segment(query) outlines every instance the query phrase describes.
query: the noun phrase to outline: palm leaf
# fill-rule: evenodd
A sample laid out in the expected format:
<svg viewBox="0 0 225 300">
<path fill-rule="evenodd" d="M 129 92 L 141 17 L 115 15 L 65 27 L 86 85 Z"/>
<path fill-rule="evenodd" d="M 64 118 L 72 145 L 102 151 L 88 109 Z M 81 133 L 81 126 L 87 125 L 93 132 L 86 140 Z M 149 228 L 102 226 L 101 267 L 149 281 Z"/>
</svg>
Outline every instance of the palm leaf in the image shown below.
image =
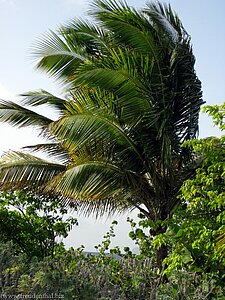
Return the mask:
<svg viewBox="0 0 225 300">
<path fill-rule="evenodd" d="M 50 32 L 43 37 L 36 45 L 35 49 L 33 53 L 36 57 L 41 58 L 37 64 L 36 67 L 45 71 L 51 75 L 61 79 L 62 80 L 67 80 L 79 66 L 83 62 L 88 60 L 88 56 L 85 52 L 85 50 L 79 47 L 76 47 L 76 44 L 72 46 L 72 44 L 68 45 L 63 39 L 53 32 Z"/>
<path fill-rule="evenodd" d="M 114 144 L 120 145 L 121 149 L 121 153 L 128 159 L 127 151 L 130 155 L 130 162 L 133 166 L 138 161 L 142 161 L 142 157 L 137 148 L 130 138 L 128 134 L 115 122 L 106 117 L 98 115 L 91 114 L 88 112 L 85 113 L 63 118 L 58 122 L 52 123 L 50 130 L 69 150 L 73 152 L 87 144 L 89 144 L 89 141 L 105 141 L 105 144 L 112 142 L 112 146 Z"/>
<path fill-rule="evenodd" d="M 55 143 L 51 142 L 53 143 L 48 143 L 32 145 L 23 147 L 23 149 L 28 150 L 32 152 L 40 152 L 46 154 L 49 158 L 58 160 L 63 164 L 69 163 L 70 160 L 68 151 L 64 148 L 58 143 Z"/>
<path fill-rule="evenodd" d="M 154 42 L 154 39 L 152 35 L 154 31 L 152 26 L 145 17 L 144 15 L 137 11 L 133 8 L 127 6 L 125 2 L 116 3 L 111 1 L 100 1 L 96 1 L 92 4 L 93 9 L 91 13 L 95 18 L 99 20 L 113 33 L 113 37 L 117 40 L 119 44 L 124 44 L 128 47 L 137 49 L 144 53 L 149 55 L 151 52 L 157 61 L 157 48 Z"/>
<path fill-rule="evenodd" d="M 24 105 L 33 106 L 37 106 L 41 105 L 46 104 L 55 109 L 59 112 L 62 113 L 62 112 L 65 108 L 65 100 L 55 96 L 48 92 L 44 90 L 39 90 L 37 91 L 33 91 L 21 94 L 20 96 L 24 97 L 22 101 L 22 102 Z"/>
<path fill-rule="evenodd" d="M 21 127 L 36 126 L 42 129 L 47 126 L 52 122 L 52 120 L 44 116 L 34 112 L 19 105 L 13 102 L 9 101 L 0 100 L 0 121 L 2 122 L 6 122 L 14 126 Z"/>
<path fill-rule="evenodd" d="M 2 188 L 25 188 L 27 187 L 32 190 L 51 180 L 55 175 L 65 170 L 65 166 L 54 162 L 50 162 L 35 156 L 25 153 L 18 151 L 11 151 L 2 156 L 0 162 L 0 183 Z"/>
<path fill-rule="evenodd" d="M 88 163 L 72 167 L 68 169 L 65 173 L 63 177 L 61 177 L 55 188 L 56 192 L 61 192 L 64 196 L 69 197 L 75 199 L 87 199 L 91 198 L 93 199 L 97 198 L 106 197 L 113 193 L 117 193 L 120 189 L 120 185 L 121 177 L 124 174 L 118 168 L 112 165 L 98 162 L 93 162 L 89 161 Z M 55 184 L 53 181 L 53 187 Z M 111 187 L 111 192 L 109 191 Z"/>
<path fill-rule="evenodd" d="M 158 28 L 158 30 L 162 30 L 163 32 L 167 32 L 167 38 L 169 34 L 170 40 L 171 40 L 175 42 L 179 38 L 183 39 L 185 36 L 185 39 L 189 40 L 190 39 L 181 22 L 181 21 L 176 13 L 172 11 L 171 5 L 167 5 L 163 4 L 158 1 L 155 3 L 151 2 L 153 3 L 148 2 L 147 5 L 147 9 L 143 9 L 143 11 L 154 23 Z"/>
<path fill-rule="evenodd" d="M 90 23 L 90 22 L 79 19 L 71 21 L 67 24 L 61 27 L 59 31 L 64 38 L 67 44 L 72 44 L 74 47 L 74 41 L 85 48 L 86 52 L 94 57 L 102 55 L 107 55 L 109 48 L 110 39 L 108 35 L 109 35 L 107 31 L 103 30 L 102 28 Z"/>
<path fill-rule="evenodd" d="M 86 213 L 90 213 L 90 211 L 100 214 L 107 211 L 110 214 L 116 210 L 123 211 L 131 208 L 135 205 L 143 204 L 142 196 L 148 191 L 151 198 L 152 193 L 152 189 L 149 187 L 145 177 L 141 177 L 132 172 L 126 171 L 113 164 L 97 161 L 89 160 L 89 161 L 74 165 L 64 172 L 63 176 L 60 175 L 55 177 L 47 187 L 45 191 L 58 194 L 82 207 L 82 211 L 86 211 Z"/>
</svg>

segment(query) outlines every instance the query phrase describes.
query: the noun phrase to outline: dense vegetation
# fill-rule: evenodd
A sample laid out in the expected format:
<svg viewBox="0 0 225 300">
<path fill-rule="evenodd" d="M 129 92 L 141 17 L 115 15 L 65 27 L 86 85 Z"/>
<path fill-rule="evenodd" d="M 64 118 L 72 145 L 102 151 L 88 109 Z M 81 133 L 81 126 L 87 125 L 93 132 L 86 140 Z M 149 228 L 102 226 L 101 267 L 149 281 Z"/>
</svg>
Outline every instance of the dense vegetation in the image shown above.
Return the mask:
<svg viewBox="0 0 225 300">
<path fill-rule="evenodd" d="M 7 298 L 21 295 L 39 298 L 141 300 L 190 299 L 225 299 L 225 217 L 224 186 L 225 160 L 224 137 L 218 138 L 212 137 L 200 140 L 196 139 L 199 112 L 202 102 L 201 86 L 194 69 L 195 60 L 192 51 L 189 37 L 178 17 L 170 7 L 159 3 L 147 5 L 146 9 L 137 11 L 121 2 L 97 0 L 92 5 L 93 24 L 82 20 L 76 20 L 60 28 L 57 33 L 50 32 L 37 46 L 36 53 L 40 57 L 37 67 L 60 79 L 67 86 L 64 100 L 45 91 L 24 93 L 23 106 L 4 100 L 0 101 L 0 120 L 19 127 L 36 126 L 45 138 L 49 139 L 48 143 L 27 147 L 27 151 L 9 151 L 0 160 L 0 180 L 2 192 L 0 196 L 0 296 Z M 60 241 L 78 221 L 64 218 L 71 208 L 100 216 L 104 213 L 112 213 L 136 208 L 140 211 L 138 223 L 128 217 L 132 229 L 129 235 L 139 247 L 139 254 L 134 254 L 127 246 L 123 249 L 109 247 L 114 234 L 115 221 L 101 244 L 96 246 L 97 255 L 85 253 L 83 248 L 66 250 Z M 224 128 L 225 105 L 204 108 L 223 132 Z M 58 111 L 58 119 L 54 120 L 36 113 L 24 106 L 38 106 L 46 103 Z M 32 155 L 28 151 L 43 151 L 51 160 Z"/>
<path fill-rule="evenodd" d="M 111 240 L 114 236 L 114 226 L 118 225 L 115 220 L 101 244 L 96 246 L 97 255 L 84 253 L 84 248 L 65 250 L 63 245 L 54 240 L 54 253 L 49 253 L 48 244 L 46 244 L 46 257 L 38 256 L 34 251 L 38 245 L 36 241 L 33 249 L 18 247 L 17 239 L 12 239 L 12 235 L 5 235 L 2 226 L 0 234 L 5 236 L 4 241 L 0 246 L 0 295 L 6 297 L 11 295 L 44 296 L 54 295 L 55 299 L 121 299 L 142 300 L 187 299 L 224 299 L 225 287 L 225 267 L 224 223 L 225 210 L 224 195 L 225 191 L 224 178 L 224 137 L 218 138 L 213 137 L 200 140 L 195 140 L 186 146 L 193 148 L 197 157 L 203 161 L 202 166 L 197 169 L 195 176 L 185 182 L 179 194 L 182 203 L 176 210 L 172 218 L 167 221 L 167 230 L 156 238 L 149 234 L 150 222 L 143 214 L 139 215 L 139 224 L 128 218 L 131 227 L 130 236 L 139 247 L 139 254 L 134 254 L 127 246 L 123 249 L 109 247 Z M 5 202 L 20 205 L 29 204 L 28 212 L 33 216 L 39 202 L 35 206 L 32 195 L 10 193 L 12 194 L 3 194 L 1 203 L 5 208 Z M 162 244 L 166 244 L 169 250 L 168 258 L 164 262 L 164 268 L 160 275 L 156 262 L 155 250 Z M 221 124 L 220 128 L 224 131 L 224 106 L 206 107 L 217 123 Z M 59 202 L 53 202 L 53 207 L 46 206 L 49 215 L 51 215 L 51 210 L 60 209 Z M 61 228 L 65 236 L 70 227 L 65 223 Z M 163 274 L 167 274 L 167 281 L 163 283 L 159 279 Z M 10 213 L 3 222 L 10 225 Z M 46 228 L 42 228 L 42 234 L 46 232 Z M 41 227 L 34 226 L 36 231 Z M 62 232 L 56 230 L 56 235 Z M 43 202 L 43 209 L 46 209 Z"/>
<path fill-rule="evenodd" d="M 42 259 L 47 256 L 53 257 L 56 251 L 56 249 L 60 247 L 60 241 L 67 236 L 73 225 L 77 224 L 77 220 L 72 217 L 65 217 L 70 212 L 72 207 L 66 208 L 57 198 L 53 199 L 54 198 L 49 199 L 42 197 L 38 197 L 28 192 L 27 193 L 18 191 L 9 193 L 4 192 L 0 194 L 0 236 L 1 242 L 6 242 L 11 241 L 16 248 L 17 252 L 27 253 L 25 254 L 31 258 L 35 256 L 40 259 Z"/>
</svg>

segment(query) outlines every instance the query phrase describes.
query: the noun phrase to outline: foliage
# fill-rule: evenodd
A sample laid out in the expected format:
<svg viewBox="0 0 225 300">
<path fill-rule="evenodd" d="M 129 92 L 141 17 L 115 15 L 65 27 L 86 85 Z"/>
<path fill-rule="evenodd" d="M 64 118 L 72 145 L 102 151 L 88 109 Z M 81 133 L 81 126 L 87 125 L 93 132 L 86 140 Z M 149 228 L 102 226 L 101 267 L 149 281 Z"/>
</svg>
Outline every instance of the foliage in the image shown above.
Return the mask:
<svg viewBox="0 0 225 300">
<path fill-rule="evenodd" d="M 215 283 L 214 290 L 217 286 L 224 286 L 225 280 L 224 272 L 225 270 L 225 246 L 224 241 L 225 225 L 225 184 L 224 180 L 225 168 L 225 137 L 221 135 L 221 138 L 211 137 L 203 139 L 186 142 L 186 146 L 192 147 L 198 157 L 202 158 L 202 166 L 196 170 L 195 176 L 185 182 L 181 188 L 180 197 L 182 205 L 177 208 L 172 218 L 168 223 L 168 228 L 165 234 L 156 238 L 154 242 L 155 244 L 162 242 L 168 245 L 171 250 L 169 257 L 165 259 L 164 263 L 166 267 L 165 272 L 170 277 L 175 270 L 188 270 L 188 272 L 195 272 L 198 274 L 208 274 Z M 221 130 L 224 130 L 224 105 L 206 106 L 205 110 L 212 116 L 216 124 L 219 125 Z"/>
<path fill-rule="evenodd" d="M 143 10 L 136 10 L 125 3 L 108 0 L 95 0 L 91 6 L 92 23 L 82 20 L 73 20 L 55 32 L 49 32 L 36 45 L 34 52 L 38 59 L 37 68 L 60 80 L 66 86 L 66 97 L 62 99 L 42 90 L 23 94 L 23 106 L 4 100 L 0 101 L 0 120 L 18 127 L 32 126 L 40 130 L 42 135 L 50 142 L 26 148 L 31 151 L 39 151 L 47 153 L 51 160 L 43 159 L 27 152 L 13 151 L 7 153 L 0 159 L 0 183 L 2 189 L 34 189 L 36 193 L 45 194 L 51 193 L 64 199 L 65 203 L 72 201 L 78 203 L 81 210 L 89 214 L 94 212 L 97 216 L 137 208 L 157 225 L 152 230 L 153 235 L 160 234 L 167 229 L 158 221 L 163 221 L 170 217 L 173 210 L 179 201 L 177 194 L 184 181 L 194 173 L 190 149 L 181 147 L 184 141 L 195 138 L 198 131 L 198 120 L 202 99 L 201 84 L 195 73 L 195 58 L 193 54 L 190 39 L 180 20 L 168 4 L 163 5 L 159 2 L 147 4 Z M 27 108 L 42 105 L 46 104 L 59 112 L 56 120 L 41 115 Z M 158 265 L 160 269 L 167 252 L 166 248 L 162 247 L 158 250 Z"/>
<path fill-rule="evenodd" d="M 70 230 L 72 229 L 72 225 L 77 224 L 76 219 L 71 217 L 65 218 L 68 211 L 57 198 L 53 199 L 54 198 L 49 199 L 29 193 L 18 192 L 4 193 L 0 193 L 0 237 L 2 242 L 12 241 L 18 252 L 26 253 L 30 257 L 36 256 L 40 258 L 51 255 L 53 257 L 62 246 L 59 242 L 61 238 L 65 238 Z"/>
<path fill-rule="evenodd" d="M 217 237 L 224 228 L 225 220 L 225 205 L 224 198 L 225 194 L 224 181 L 224 165 L 225 151 L 223 139 L 213 138 L 208 138 L 204 140 L 196 141 L 195 145 L 192 144 L 196 151 L 200 151 L 204 158 L 203 166 L 197 170 L 196 175 L 193 179 L 187 180 L 181 190 L 184 209 L 179 211 L 175 225 L 170 228 L 174 230 L 175 236 L 179 240 L 183 240 L 183 245 L 186 253 L 189 253 L 189 262 L 192 261 L 192 266 L 204 267 L 204 271 L 210 272 L 214 271 L 223 273 L 225 264 L 224 258 L 218 253 L 216 243 Z M 188 254 L 186 259 L 188 260 Z"/>
<path fill-rule="evenodd" d="M 225 211 L 224 192 L 225 156 L 224 137 L 219 138 L 214 137 L 186 142 L 186 147 L 192 147 L 197 160 L 202 160 L 201 167 L 196 169 L 195 175 L 184 183 L 180 191 L 181 204 L 174 210 L 172 218 L 160 223 L 167 228 L 166 232 L 160 234 L 154 238 L 148 232 L 157 225 L 142 214 L 138 214 L 140 219 L 138 223 L 128 217 L 132 229 L 129 235 L 139 247 L 139 255 L 133 255 L 129 248 L 125 248 L 125 257 L 136 258 L 140 259 L 151 258 L 154 266 L 155 262 L 155 250 L 165 245 L 169 248 L 169 255 L 164 261 L 163 273 L 167 275 L 169 282 L 174 282 L 174 293 L 176 294 L 178 286 L 182 286 L 183 280 L 191 280 L 189 284 L 179 291 L 180 297 L 190 292 L 185 289 L 193 285 L 198 290 L 200 282 L 205 286 L 205 291 L 210 299 L 219 294 L 223 295 L 225 284 L 225 246 L 224 242 L 225 228 Z M 224 109 L 225 105 L 204 108 L 213 116 L 216 123 L 220 125 L 220 129 L 224 131 Z M 123 254 L 116 248 L 111 250 L 112 253 Z M 179 279 L 179 277 L 181 281 L 178 285 Z"/>
<path fill-rule="evenodd" d="M 29 260 L 25 254 L 18 254 L 12 243 L 4 244 L 0 244 L 0 261 L 1 265 L 0 274 L 0 296 L 9 297 L 21 295 L 29 297 L 33 296 L 38 297 L 53 295 L 57 298 L 68 299 L 101 300 L 143 300 L 147 299 L 152 300 L 179 299 L 186 300 L 190 300 L 194 299 L 198 300 L 207 299 L 223 300 L 223 291 L 222 287 L 217 286 L 215 280 L 208 274 L 199 274 L 182 270 L 173 273 L 167 283 L 159 284 L 156 265 L 151 258 L 132 254 L 132 256 L 126 254 L 120 257 L 116 257 L 105 252 L 105 248 L 110 248 L 110 243 L 114 233 L 113 225 L 106 235 L 103 243 L 97 246 L 98 255 L 84 252 L 84 248 L 64 250 L 57 258 L 46 257 L 43 261 L 36 258 Z"/>
</svg>

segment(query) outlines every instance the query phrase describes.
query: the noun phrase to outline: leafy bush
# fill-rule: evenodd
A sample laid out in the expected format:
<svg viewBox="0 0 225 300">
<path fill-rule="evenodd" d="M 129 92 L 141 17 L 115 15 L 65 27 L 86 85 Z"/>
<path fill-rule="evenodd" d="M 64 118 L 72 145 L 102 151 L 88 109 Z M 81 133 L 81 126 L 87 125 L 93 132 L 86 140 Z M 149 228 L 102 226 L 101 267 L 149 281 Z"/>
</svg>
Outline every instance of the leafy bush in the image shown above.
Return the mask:
<svg viewBox="0 0 225 300">
<path fill-rule="evenodd" d="M 62 246 L 59 242 L 59 239 L 67 236 L 73 225 L 77 224 L 77 220 L 71 217 L 67 218 L 65 217 L 69 208 L 67 208 L 56 198 L 50 198 L 37 196 L 31 193 L 27 193 L 18 191 L 9 193 L 3 192 L 0 195 L 0 235 L 1 241 L 5 243 L 9 241 L 12 241 L 18 252 L 26 253 L 31 258 L 34 256 L 41 258 L 51 255 L 53 257 Z"/>
<path fill-rule="evenodd" d="M 126 250 L 126 253 L 121 256 L 116 256 L 105 251 L 110 248 L 111 237 L 115 234 L 112 226 L 101 244 L 97 246 L 98 255 L 84 252 L 84 248 L 63 250 L 58 254 L 57 258 L 46 257 L 42 260 L 34 257 L 31 261 L 26 254 L 17 253 L 15 246 L 11 243 L 4 244 L 0 244 L 0 295 L 5 297 L 12 295 L 26 295 L 38 297 L 42 297 L 53 294 L 55 298 L 93 300 L 118 300 L 152 300 L 181 299 L 183 300 L 218 299 L 222 300 L 225 289 L 216 285 L 216 281 L 208 274 L 199 274 L 195 272 L 189 272 L 185 270 L 174 271 L 166 283 L 160 284 L 159 275 L 153 258 L 140 255 L 133 254 Z M 121 251 L 117 248 L 111 250 L 112 254 Z"/>
</svg>

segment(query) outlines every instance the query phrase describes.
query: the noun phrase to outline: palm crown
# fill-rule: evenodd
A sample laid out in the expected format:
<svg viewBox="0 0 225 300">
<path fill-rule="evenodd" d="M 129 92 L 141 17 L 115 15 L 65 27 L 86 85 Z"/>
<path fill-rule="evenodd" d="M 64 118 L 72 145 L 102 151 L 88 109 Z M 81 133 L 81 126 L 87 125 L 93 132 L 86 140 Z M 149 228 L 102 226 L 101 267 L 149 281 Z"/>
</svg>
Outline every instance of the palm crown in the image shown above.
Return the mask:
<svg viewBox="0 0 225 300">
<path fill-rule="evenodd" d="M 159 3 L 148 4 L 144 10 L 138 11 L 122 3 L 106 0 L 96 0 L 91 7 L 95 23 L 91 23 L 83 20 L 75 20 L 60 28 L 57 33 L 49 32 L 36 46 L 35 53 L 39 58 L 37 67 L 60 80 L 66 87 L 66 98 L 62 99 L 42 90 L 24 94 L 23 102 L 24 106 L 37 106 L 47 104 L 58 111 L 58 120 L 52 120 L 15 103 L 2 100 L 0 104 L 0 120 L 19 127 L 28 126 L 36 126 L 44 137 L 49 139 L 49 143 L 26 147 L 30 151 L 43 151 L 51 157 L 51 161 L 37 157 L 27 152 L 15 151 L 9 152 L 2 157 L 0 163 L 1 170 L 0 179 L 2 188 L 32 189 L 36 192 L 58 195 L 67 201 L 74 201 L 87 213 L 94 212 L 99 214 L 138 207 L 150 220 L 162 220 L 168 217 L 177 202 L 177 193 L 185 178 L 189 177 L 190 150 L 181 147 L 184 141 L 195 138 L 198 130 L 198 119 L 200 107 L 202 103 L 201 85 L 194 70 L 195 61 L 190 43 L 190 39 L 177 16 L 170 7 Z"/>
</svg>

